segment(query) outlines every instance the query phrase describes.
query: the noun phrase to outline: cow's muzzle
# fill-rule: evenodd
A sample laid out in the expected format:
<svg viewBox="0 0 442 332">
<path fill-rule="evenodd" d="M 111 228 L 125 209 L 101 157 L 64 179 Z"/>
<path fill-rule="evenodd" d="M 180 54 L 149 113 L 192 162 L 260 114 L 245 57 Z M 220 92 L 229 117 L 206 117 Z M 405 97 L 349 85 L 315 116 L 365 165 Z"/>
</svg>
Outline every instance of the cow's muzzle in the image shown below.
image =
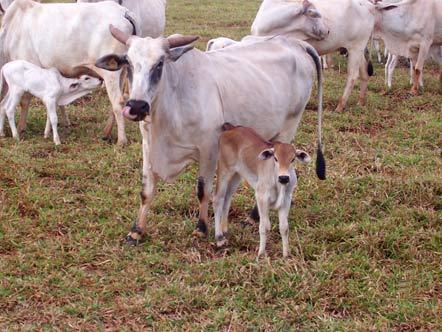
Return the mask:
<svg viewBox="0 0 442 332">
<path fill-rule="evenodd" d="M 126 104 L 122 111 L 124 117 L 133 121 L 141 121 L 145 119 L 149 114 L 150 108 L 148 103 L 144 101 L 140 100 L 129 100 Z"/>
</svg>

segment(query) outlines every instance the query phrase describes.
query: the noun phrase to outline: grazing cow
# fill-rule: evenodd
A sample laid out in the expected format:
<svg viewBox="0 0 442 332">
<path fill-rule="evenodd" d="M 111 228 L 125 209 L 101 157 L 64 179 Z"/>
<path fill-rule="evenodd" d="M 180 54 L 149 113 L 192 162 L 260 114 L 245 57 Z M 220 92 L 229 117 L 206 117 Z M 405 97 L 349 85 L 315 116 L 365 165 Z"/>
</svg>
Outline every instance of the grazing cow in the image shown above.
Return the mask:
<svg viewBox="0 0 442 332">
<path fill-rule="evenodd" d="M 122 6 L 126 7 L 133 13 L 135 18 L 140 24 L 141 32 L 138 34 L 143 37 L 149 36 L 152 37 L 158 37 L 163 34 L 166 20 L 165 11 L 167 5 L 166 0 L 111 0 Z M 104 1 L 105 0 L 77 0 L 77 3 L 92 3 Z"/>
<path fill-rule="evenodd" d="M 388 53 L 387 61 L 385 67 L 385 82 L 388 88 L 391 89 L 392 85 L 393 74 L 397 64 L 399 56 Z M 429 51 L 428 58 L 432 59 L 436 62 L 442 67 L 442 46 L 432 46 Z M 410 60 L 410 84 L 413 85 L 414 77 L 413 62 L 414 61 Z M 419 86 L 423 88 L 423 75 L 424 74 L 420 75 Z M 441 82 L 442 80 L 442 70 L 441 72 Z"/>
<path fill-rule="evenodd" d="M 208 51 L 212 51 L 221 49 L 227 47 L 237 44 L 238 44 L 238 42 L 232 39 L 224 37 L 217 37 L 219 38 L 212 39 L 208 41 L 206 49 L 206 53 Z"/>
<path fill-rule="evenodd" d="M 385 46 L 393 55 L 404 56 L 412 60 L 414 67 L 414 75 L 411 93 L 417 95 L 425 60 L 427 59 L 429 51 L 432 46 L 442 46 L 442 1 L 438 0 L 404 0 L 400 1 L 377 1 L 376 8 L 376 17 L 375 34 L 381 38 L 384 42 Z"/>
<path fill-rule="evenodd" d="M 124 128 L 124 120 L 121 113 L 122 94 L 119 87 L 120 71 L 112 73 L 100 69 L 93 66 L 96 59 L 110 52 L 117 52 L 122 53 L 126 51 L 126 47 L 115 41 L 109 32 L 108 27 L 111 22 L 127 33 L 132 34 L 140 29 L 138 24 L 127 9 L 113 2 L 107 2 L 92 4 L 59 3 L 43 4 L 28 0 L 15 0 L 7 9 L 1 23 L 0 38 L 0 60 L 1 64 L 14 60 L 22 59 L 44 68 L 57 68 L 63 76 L 70 77 L 75 68 L 80 65 L 86 65 L 99 74 L 104 80 L 118 126 L 118 142 L 124 145 L 127 141 Z M 114 120 L 113 115 L 109 120 L 105 130 L 105 136 L 110 136 Z M 24 98 L 25 109 L 22 113 L 21 119 L 26 119 L 27 106 L 29 105 L 29 98 Z M 26 123 L 22 123 L 23 128 Z"/>
<path fill-rule="evenodd" d="M 206 235 L 208 230 L 208 206 L 217 160 L 220 129 L 223 123 L 230 122 L 252 127 L 265 139 L 273 139 L 288 143 L 292 140 L 300 121 L 313 85 L 313 78 L 316 68 L 319 82 L 318 103 L 318 146 L 317 173 L 320 178 L 325 178 L 325 163 L 321 148 L 322 80 L 319 55 L 311 46 L 301 41 L 290 41 L 281 36 L 271 37 L 246 37 L 237 46 L 227 48 L 219 52 L 203 52 L 193 49 L 191 44 L 199 37 L 177 36 L 165 38 L 141 38 L 129 35 L 112 26 L 111 31 L 115 38 L 129 47 L 126 55 L 111 54 L 98 60 L 96 66 L 110 70 L 119 70 L 125 64 L 132 75 L 129 100 L 123 110 L 124 117 L 140 122 L 140 128 L 143 139 L 143 184 L 139 214 L 136 222 L 127 238 L 127 242 L 136 244 L 146 230 L 146 217 L 155 192 L 156 183 L 160 179 L 171 181 L 191 162 L 199 162 L 197 191 L 200 204 L 200 217 L 195 234 Z"/>
<path fill-rule="evenodd" d="M 322 20 L 329 31 L 328 35 L 320 39 L 310 36 L 302 37 L 303 28 L 310 30 L 310 24 L 305 23 L 303 16 L 291 15 L 289 20 L 284 20 L 283 17 L 299 11 L 299 2 L 275 0 L 264 0 L 252 26 L 252 35 L 269 35 L 282 34 L 307 41 L 322 55 L 328 54 L 343 48 L 348 50 L 348 74 L 345 89 L 336 110 L 343 111 L 358 77 L 361 79 L 360 88 L 359 103 L 365 106 L 368 79 L 373 73 L 372 63 L 365 58 L 365 50 L 373 30 L 375 20 L 374 15 L 374 5 L 366 0 L 316 0 L 304 1 L 304 6 L 311 3 L 317 11 L 322 16 Z"/>
<path fill-rule="evenodd" d="M 296 159 L 307 164 L 310 160 L 310 156 L 304 151 L 296 149 L 290 144 L 275 141 L 271 142 L 264 140 L 251 128 L 236 126 L 227 123 L 222 126 L 223 133 L 219 137 L 219 149 L 216 193 L 214 197 L 215 227 L 215 237 L 218 248 L 224 246 L 227 242 L 226 236 L 228 231 L 228 216 L 231 200 L 242 178 L 255 190 L 255 195 L 260 216 L 259 232 L 260 238 L 258 257 L 265 254 L 267 234 L 271 227 L 269 217 L 269 209 L 278 210 L 279 222 L 279 228 L 282 239 L 284 257 L 289 256 L 288 233 L 288 218 L 293 192 L 297 185 L 297 176 L 292 164 Z"/>
<path fill-rule="evenodd" d="M 51 125 L 52 127 L 54 144 L 58 145 L 61 143 L 58 133 L 57 126 L 58 120 L 56 112 L 57 105 L 66 105 L 86 94 L 101 85 L 102 81 L 95 77 L 87 75 L 82 75 L 78 78 L 67 78 L 62 76 L 56 68 L 44 69 L 26 61 L 20 60 L 16 60 L 6 64 L 1 68 L 0 75 L 0 90 L 1 92 L 5 81 L 9 90 L 0 105 L 0 136 L 4 136 L 4 121 L 6 112 L 12 133 L 12 136 L 18 140 L 19 134 L 15 126 L 15 110 L 22 97 L 25 92 L 29 93 L 42 100 L 47 109 L 47 118 L 45 132 L 45 139 L 49 136 Z"/>
</svg>

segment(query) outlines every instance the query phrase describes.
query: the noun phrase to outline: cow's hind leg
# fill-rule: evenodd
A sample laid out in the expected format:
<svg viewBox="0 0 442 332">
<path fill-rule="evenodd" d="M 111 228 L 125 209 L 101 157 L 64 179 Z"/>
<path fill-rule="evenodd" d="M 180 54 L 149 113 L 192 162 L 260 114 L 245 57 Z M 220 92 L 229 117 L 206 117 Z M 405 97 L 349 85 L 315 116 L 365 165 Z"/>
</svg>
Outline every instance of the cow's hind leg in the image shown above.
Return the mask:
<svg viewBox="0 0 442 332">
<path fill-rule="evenodd" d="M 338 105 L 336 109 L 337 112 L 342 112 L 345 108 L 359 74 L 359 68 L 361 63 L 364 59 L 364 51 L 348 50 L 348 57 L 347 80 L 343 95 L 340 100 Z"/>
<path fill-rule="evenodd" d="M 139 125 L 142 137 L 143 166 L 142 173 L 142 189 L 140 193 L 141 201 L 141 205 L 139 211 L 137 220 L 133 225 L 129 233 L 126 238 L 126 243 L 130 245 L 137 245 L 142 239 L 146 232 L 147 220 L 147 215 L 156 191 L 156 186 L 158 179 L 154 174 L 150 163 L 150 146 L 148 130 L 148 124 L 141 121 Z"/>
<path fill-rule="evenodd" d="M 366 102 L 366 97 L 368 85 L 369 75 L 367 70 L 367 66 L 368 66 L 367 62 L 364 58 L 359 68 L 360 86 L 359 98 L 358 102 L 360 106 L 365 106 Z"/>
<path fill-rule="evenodd" d="M 211 193 L 212 193 L 213 181 L 216 168 L 217 154 L 217 141 L 216 144 L 212 144 L 210 148 L 208 148 L 206 152 L 201 151 L 200 156 L 200 165 L 198 174 L 197 187 L 197 194 L 199 202 L 199 218 L 194 234 L 195 235 L 200 237 L 208 235 L 208 210 Z"/>
</svg>

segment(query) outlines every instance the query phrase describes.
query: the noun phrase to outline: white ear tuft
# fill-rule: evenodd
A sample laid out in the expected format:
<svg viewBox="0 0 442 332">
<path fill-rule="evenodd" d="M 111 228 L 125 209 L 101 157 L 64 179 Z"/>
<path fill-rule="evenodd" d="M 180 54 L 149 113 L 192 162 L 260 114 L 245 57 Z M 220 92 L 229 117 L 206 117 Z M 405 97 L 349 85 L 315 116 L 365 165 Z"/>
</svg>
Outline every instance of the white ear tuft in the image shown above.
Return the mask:
<svg viewBox="0 0 442 332">
<path fill-rule="evenodd" d="M 310 155 L 306 152 L 302 150 L 296 149 L 295 153 L 296 157 L 296 159 L 303 163 L 308 163 L 312 160 L 311 159 Z"/>
<path fill-rule="evenodd" d="M 266 149 L 262 151 L 261 151 L 258 157 L 259 160 L 266 160 L 270 158 L 274 155 L 274 149 L 272 148 L 268 148 L 270 149 Z"/>
</svg>

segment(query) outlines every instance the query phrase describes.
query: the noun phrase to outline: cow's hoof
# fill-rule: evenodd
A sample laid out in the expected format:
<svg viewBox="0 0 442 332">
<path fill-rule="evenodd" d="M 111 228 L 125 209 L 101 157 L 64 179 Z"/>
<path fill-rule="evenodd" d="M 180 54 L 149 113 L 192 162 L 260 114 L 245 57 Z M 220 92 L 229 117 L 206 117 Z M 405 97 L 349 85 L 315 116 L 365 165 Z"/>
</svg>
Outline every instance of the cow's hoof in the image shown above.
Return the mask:
<svg viewBox="0 0 442 332">
<path fill-rule="evenodd" d="M 251 227 L 257 224 L 258 223 L 260 222 L 255 220 L 249 216 L 245 220 L 241 221 L 241 225 L 243 228 L 247 227 Z"/>
<path fill-rule="evenodd" d="M 103 136 L 101 139 L 106 142 L 110 144 L 114 143 L 113 142 L 113 141 L 112 137 Z"/>
<path fill-rule="evenodd" d="M 194 236 L 202 238 L 203 237 L 207 237 L 208 233 L 208 231 L 206 223 L 202 220 L 200 219 L 197 224 L 196 228 L 193 232 L 193 234 Z"/>
<path fill-rule="evenodd" d="M 226 236 L 222 235 L 216 237 L 216 243 L 217 249 L 221 249 L 226 247 L 228 243 Z"/>
<path fill-rule="evenodd" d="M 117 145 L 120 147 L 124 147 L 128 145 L 128 140 L 126 139 L 118 139 L 117 141 Z"/>
</svg>

